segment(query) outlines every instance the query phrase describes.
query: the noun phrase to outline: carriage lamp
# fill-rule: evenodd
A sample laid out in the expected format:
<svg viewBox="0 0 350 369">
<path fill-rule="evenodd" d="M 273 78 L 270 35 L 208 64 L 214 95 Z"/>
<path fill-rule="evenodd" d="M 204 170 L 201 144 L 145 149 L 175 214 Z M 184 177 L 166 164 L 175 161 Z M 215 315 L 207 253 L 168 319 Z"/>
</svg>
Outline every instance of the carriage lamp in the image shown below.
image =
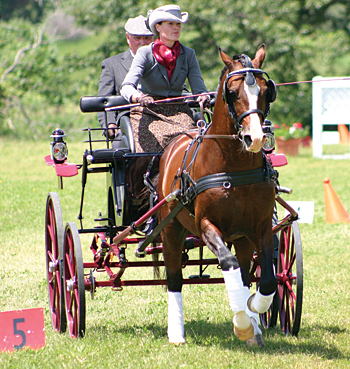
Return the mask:
<svg viewBox="0 0 350 369">
<path fill-rule="evenodd" d="M 54 161 L 54 162 L 58 164 L 62 164 L 67 158 L 68 154 L 68 150 L 67 145 L 63 140 L 63 137 L 66 137 L 63 130 L 56 128 L 52 133 L 51 137 L 53 138 L 53 142 L 51 142 L 51 157 Z"/>
<path fill-rule="evenodd" d="M 263 150 L 268 153 L 273 151 L 275 147 L 275 139 L 274 134 L 272 128 L 272 122 L 266 119 L 264 122 L 263 129 L 263 131 L 266 136 L 266 141 L 263 147 Z"/>
</svg>

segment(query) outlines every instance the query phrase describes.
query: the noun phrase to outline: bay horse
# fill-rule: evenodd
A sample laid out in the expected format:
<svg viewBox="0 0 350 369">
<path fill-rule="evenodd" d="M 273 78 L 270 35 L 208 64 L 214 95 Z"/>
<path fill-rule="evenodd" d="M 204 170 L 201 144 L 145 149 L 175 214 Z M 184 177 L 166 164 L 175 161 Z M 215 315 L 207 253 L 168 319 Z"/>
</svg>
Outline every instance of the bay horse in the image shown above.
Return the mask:
<svg viewBox="0 0 350 369">
<path fill-rule="evenodd" d="M 235 336 L 251 345 L 264 346 L 259 327 L 258 313 L 266 312 L 272 301 L 277 285 L 273 264 L 273 248 L 272 219 L 275 201 L 275 186 L 270 174 L 272 170 L 261 150 L 265 141 L 262 125 L 265 117 L 269 111 L 269 106 L 276 96 L 274 81 L 265 79 L 261 68 L 266 55 L 265 46 L 261 44 L 252 60 L 245 54 L 234 56 L 232 60 L 220 49 L 221 58 L 227 69 L 221 80 L 217 95 L 211 124 L 205 133 L 196 137 L 196 132 L 176 137 L 165 150 L 160 160 L 158 190 L 160 201 L 176 189 L 181 189 L 183 206 L 176 216 L 162 231 L 163 250 L 168 292 L 168 337 L 170 343 L 180 344 L 185 342 L 182 299 L 182 250 L 187 235 L 192 234 L 202 238 L 206 245 L 215 255 L 222 270 L 231 308 L 234 312 L 233 323 Z M 258 292 L 250 297 L 249 285 L 251 281 L 249 271 L 254 251 L 256 251 L 261 268 L 261 277 Z M 160 210 L 160 222 L 176 207 L 176 202 L 172 201 Z M 232 254 L 226 243 L 233 243 L 236 255 Z"/>
</svg>

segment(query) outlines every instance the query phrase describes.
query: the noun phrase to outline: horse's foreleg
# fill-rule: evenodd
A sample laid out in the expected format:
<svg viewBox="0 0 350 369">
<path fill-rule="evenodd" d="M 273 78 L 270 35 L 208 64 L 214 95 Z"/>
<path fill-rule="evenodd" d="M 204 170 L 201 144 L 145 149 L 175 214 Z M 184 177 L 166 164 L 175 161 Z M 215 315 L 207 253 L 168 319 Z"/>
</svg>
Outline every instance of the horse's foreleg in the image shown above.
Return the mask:
<svg viewBox="0 0 350 369">
<path fill-rule="evenodd" d="M 208 219 L 202 219 L 201 224 L 201 233 L 203 241 L 205 242 L 207 246 L 216 256 L 218 258 L 219 264 L 222 270 L 227 271 L 231 268 L 235 269 L 239 268 L 239 264 L 236 258 L 232 254 L 228 248 L 225 244 L 221 233 L 216 226 L 211 223 Z"/>
<path fill-rule="evenodd" d="M 221 233 L 216 227 L 207 220 L 202 220 L 201 224 L 202 232 L 202 238 L 208 247 L 217 257 L 220 265 L 222 269 L 231 309 L 235 313 L 233 320 L 235 335 L 241 340 L 246 341 L 254 336 L 254 329 L 250 317 L 246 312 L 247 301 L 251 295 L 248 287 L 243 285 L 242 277 L 238 262 L 224 243 Z"/>
<path fill-rule="evenodd" d="M 250 292 L 248 287 L 243 285 L 240 268 L 233 269 L 233 267 L 228 270 L 222 270 L 223 274 L 230 304 L 230 306 L 235 315 L 233 316 L 234 331 L 235 335 L 241 340 L 246 341 L 254 336 L 254 329 L 249 315 L 246 310 L 248 300 L 250 296 Z"/>
<path fill-rule="evenodd" d="M 252 295 L 248 302 L 249 309 L 254 312 L 263 313 L 267 311 L 271 304 L 277 287 L 277 280 L 274 272 L 273 265 L 273 239 L 272 234 L 268 233 L 266 237 L 262 237 L 262 241 L 260 245 L 260 252 L 258 253 L 260 268 L 261 266 L 261 276 L 259 284 L 259 288 L 256 294 Z"/>
<path fill-rule="evenodd" d="M 249 239 L 245 237 L 234 240 L 235 251 L 240 264 L 243 283 L 246 286 L 250 286 L 251 282 L 250 268 L 254 249 L 255 249 L 253 242 Z M 246 314 L 248 315 L 253 325 L 254 331 L 254 335 L 251 339 L 247 340 L 247 346 L 254 346 L 263 347 L 264 345 L 261 328 L 260 330 L 259 325 L 259 317 L 258 313 L 250 310 L 248 306 L 248 302 L 250 297 L 250 291 L 246 302 L 245 309 Z"/>
<path fill-rule="evenodd" d="M 173 344 L 181 344 L 185 342 L 183 312 L 182 289 L 183 282 L 181 258 L 182 258 L 182 249 L 185 238 L 184 232 L 180 230 L 170 226 L 166 230 L 163 234 L 163 253 L 166 270 L 168 293 L 168 334 L 169 342 Z"/>
</svg>

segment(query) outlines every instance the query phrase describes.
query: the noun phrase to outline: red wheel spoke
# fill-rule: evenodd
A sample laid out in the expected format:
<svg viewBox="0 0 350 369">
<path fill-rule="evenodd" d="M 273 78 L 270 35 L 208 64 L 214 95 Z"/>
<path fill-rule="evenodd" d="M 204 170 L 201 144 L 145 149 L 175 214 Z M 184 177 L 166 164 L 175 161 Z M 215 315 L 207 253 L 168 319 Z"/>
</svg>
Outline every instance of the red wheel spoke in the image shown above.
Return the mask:
<svg viewBox="0 0 350 369">
<path fill-rule="evenodd" d="M 288 275 L 292 274 L 292 269 L 294 265 L 296 259 L 296 255 L 294 254 L 291 259 L 291 261 L 288 268 L 287 272 L 287 276 Z"/>
<path fill-rule="evenodd" d="M 47 255 L 52 262 L 55 262 L 56 260 L 53 255 L 51 251 L 47 251 Z"/>
<path fill-rule="evenodd" d="M 74 259 L 71 259 L 70 255 L 67 252 L 65 256 L 66 258 L 66 266 L 67 266 L 69 271 L 69 275 L 70 279 L 74 278 L 75 274 L 75 269 L 73 263 L 74 263 Z"/>
<path fill-rule="evenodd" d="M 53 245 L 56 246 L 56 238 L 53 227 L 51 224 L 47 226 L 47 228 L 49 232 L 50 238 Z"/>
</svg>

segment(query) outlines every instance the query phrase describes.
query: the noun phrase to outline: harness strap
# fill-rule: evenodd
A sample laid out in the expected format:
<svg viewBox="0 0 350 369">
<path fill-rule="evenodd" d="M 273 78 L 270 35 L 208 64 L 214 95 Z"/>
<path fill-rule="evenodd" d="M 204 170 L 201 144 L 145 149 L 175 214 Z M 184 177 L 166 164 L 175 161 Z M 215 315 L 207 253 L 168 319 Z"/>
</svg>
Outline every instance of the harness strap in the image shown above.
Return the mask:
<svg viewBox="0 0 350 369">
<path fill-rule="evenodd" d="M 179 201 L 175 208 L 158 224 L 152 232 L 144 241 L 139 244 L 139 246 L 135 252 L 136 257 L 144 257 L 145 255 L 144 251 L 146 247 L 156 239 L 156 238 L 160 233 L 168 224 L 180 211 L 184 206 L 181 201 Z"/>
<path fill-rule="evenodd" d="M 264 167 L 242 172 L 224 173 L 218 173 L 202 177 L 195 182 L 193 180 L 185 170 L 181 175 L 186 177 L 187 181 L 182 181 L 182 183 L 194 183 L 190 187 L 182 189 L 183 194 L 182 199 L 184 205 L 191 203 L 196 196 L 207 189 L 222 187 L 228 189 L 235 186 L 247 185 L 267 181 L 268 183 L 272 180 L 276 183 L 278 180 L 278 171 L 274 170 L 267 160 L 264 154 Z"/>
</svg>

